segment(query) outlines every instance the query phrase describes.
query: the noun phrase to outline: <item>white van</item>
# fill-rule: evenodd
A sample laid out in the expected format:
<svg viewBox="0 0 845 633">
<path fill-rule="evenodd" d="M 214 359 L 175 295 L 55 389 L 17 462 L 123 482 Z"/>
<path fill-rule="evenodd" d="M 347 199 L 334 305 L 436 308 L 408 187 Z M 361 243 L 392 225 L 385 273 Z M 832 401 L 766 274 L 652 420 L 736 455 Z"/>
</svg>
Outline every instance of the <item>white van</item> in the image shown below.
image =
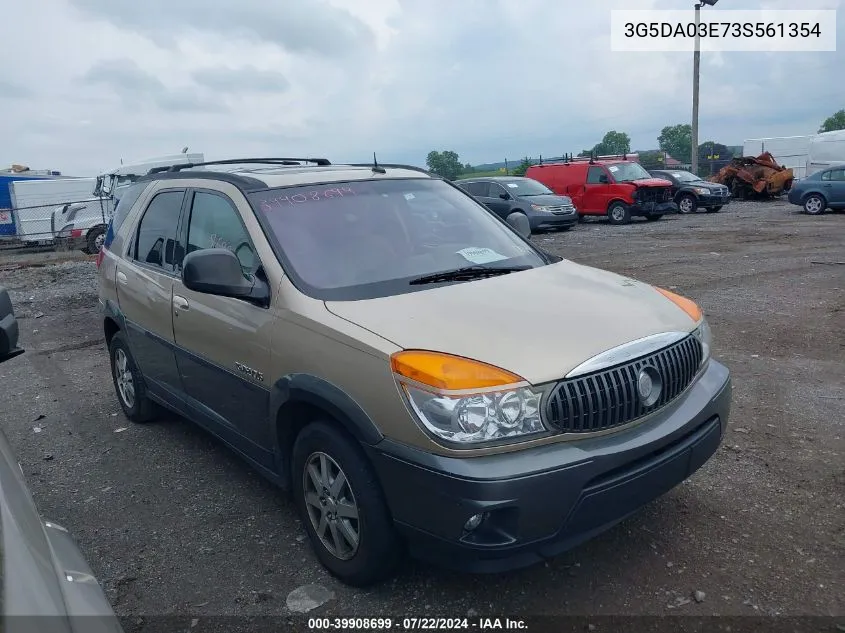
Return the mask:
<svg viewBox="0 0 845 633">
<path fill-rule="evenodd" d="M 817 134 L 812 140 L 810 145 L 806 173 L 808 176 L 824 169 L 830 166 L 840 164 L 845 164 L 845 130 Z"/>
</svg>

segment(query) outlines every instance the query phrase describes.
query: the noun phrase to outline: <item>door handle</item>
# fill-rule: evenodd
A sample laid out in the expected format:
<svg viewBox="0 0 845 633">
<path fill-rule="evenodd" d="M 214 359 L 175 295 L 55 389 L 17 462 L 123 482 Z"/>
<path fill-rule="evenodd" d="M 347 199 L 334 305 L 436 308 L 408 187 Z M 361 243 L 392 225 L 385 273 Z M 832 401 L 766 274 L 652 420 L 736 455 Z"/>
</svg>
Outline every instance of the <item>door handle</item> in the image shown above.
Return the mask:
<svg viewBox="0 0 845 633">
<path fill-rule="evenodd" d="M 174 295 L 172 301 L 174 308 L 184 311 L 189 310 L 189 303 L 187 299 L 183 297 L 178 295 Z"/>
<path fill-rule="evenodd" d="M 127 276 L 122 272 L 118 271 L 116 275 L 117 280 L 120 284 L 125 285 L 127 284 Z"/>
</svg>

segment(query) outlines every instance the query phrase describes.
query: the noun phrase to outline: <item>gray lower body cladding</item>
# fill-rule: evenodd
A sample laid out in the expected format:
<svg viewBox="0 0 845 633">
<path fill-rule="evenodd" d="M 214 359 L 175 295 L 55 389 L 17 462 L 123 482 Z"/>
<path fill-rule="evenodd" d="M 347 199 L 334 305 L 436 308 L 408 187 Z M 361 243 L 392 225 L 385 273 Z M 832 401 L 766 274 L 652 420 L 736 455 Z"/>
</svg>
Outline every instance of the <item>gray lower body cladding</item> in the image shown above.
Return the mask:
<svg viewBox="0 0 845 633">
<path fill-rule="evenodd" d="M 711 359 L 707 369 L 684 394 L 647 421 L 615 433 L 537 447 L 512 453 L 464 459 L 433 456 L 387 440 L 368 450 L 377 471 L 395 521 L 414 556 L 468 572 L 497 572 L 528 566 L 561 553 L 601 533 L 685 480 L 709 459 L 721 443 L 730 414 L 731 384 L 729 370 Z M 470 517 L 484 512 L 486 517 L 479 527 L 469 532 L 463 528 Z"/>
</svg>

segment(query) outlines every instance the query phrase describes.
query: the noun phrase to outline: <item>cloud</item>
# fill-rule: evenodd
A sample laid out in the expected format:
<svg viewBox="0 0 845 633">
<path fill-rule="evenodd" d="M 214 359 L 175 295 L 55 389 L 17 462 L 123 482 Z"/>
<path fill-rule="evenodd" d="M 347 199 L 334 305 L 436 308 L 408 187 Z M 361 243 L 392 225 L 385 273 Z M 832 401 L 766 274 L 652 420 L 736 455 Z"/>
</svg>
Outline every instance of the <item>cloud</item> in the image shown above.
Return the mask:
<svg viewBox="0 0 845 633">
<path fill-rule="evenodd" d="M 177 43 L 178 37 L 192 31 L 205 31 L 227 38 L 236 37 L 247 41 L 273 43 L 293 53 L 312 54 L 335 58 L 356 52 L 374 43 L 374 34 L 370 28 L 347 11 L 322 1 L 308 2 L 299 0 L 276 2 L 261 0 L 248 0 L 212 2 L 205 0 L 145 0 L 141 2 L 114 2 L 110 0 L 70 0 L 71 4 L 81 11 L 113 23 L 119 27 L 143 33 L 157 42 L 173 46 Z"/>
<path fill-rule="evenodd" d="M 596 144 L 609 129 L 627 132 L 638 149 L 653 148 L 663 126 L 691 121 L 692 59 L 687 54 L 612 53 L 609 44 L 610 10 L 627 8 L 690 9 L 690 0 L 520 0 L 282 0 L 113 2 L 109 0 L 42 0 L 37 3 L 10 3 L 0 24 L 0 52 L 4 59 L 26 59 L 26 63 L 4 65 L 4 83 L 22 88 L 24 98 L 0 98 L 0 165 L 12 161 L 85 175 L 126 160 L 178 152 L 184 144 L 213 158 L 260 154 L 323 155 L 335 161 L 365 161 L 376 151 L 380 161 L 423 163 L 429 150 L 454 149 L 464 162 L 483 163 L 578 151 Z M 812 134 L 831 113 L 845 107 L 845 94 L 838 82 L 844 55 L 839 53 L 727 53 L 702 55 L 700 138 L 735 145 L 747 138 Z M 808 7 L 843 8 L 843 0 L 803 0 Z M 755 8 L 761 0 L 731 0 L 730 8 Z M 779 8 L 794 8 L 794 0 L 765 0 Z M 839 22 L 839 41 L 845 33 L 845 23 Z"/>
<path fill-rule="evenodd" d="M 202 112 L 219 112 L 224 110 L 219 101 L 203 97 L 186 88 L 175 89 L 167 87 L 160 79 L 142 69 L 134 60 L 125 58 L 98 62 L 83 74 L 81 80 L 84 84 L 107 87 L 122 99 L 127 107 L 135 108 L 144 103 L 151 102 L 161 109 L 167 111 Z"/>
<path fill-rule="evenodd" d="M 0 78 L 0 99 L 25 99 L 31 97 L 34 93 L 30 88 L 18 83 L 8 82 Z"/>
<path fill-rule="evenodd" d="M 212 67 L 197 70 L 191 74 L 196 83 L 213 90 L 224 93 L 237 92 L 264 92 L 268 93 L 283 92 L 290 88 L 290 83 L 283 74 L 272 71 L 261 70 L 251 67 L 247 67 L 235 69 L 229 68 Z"/>
</svg>

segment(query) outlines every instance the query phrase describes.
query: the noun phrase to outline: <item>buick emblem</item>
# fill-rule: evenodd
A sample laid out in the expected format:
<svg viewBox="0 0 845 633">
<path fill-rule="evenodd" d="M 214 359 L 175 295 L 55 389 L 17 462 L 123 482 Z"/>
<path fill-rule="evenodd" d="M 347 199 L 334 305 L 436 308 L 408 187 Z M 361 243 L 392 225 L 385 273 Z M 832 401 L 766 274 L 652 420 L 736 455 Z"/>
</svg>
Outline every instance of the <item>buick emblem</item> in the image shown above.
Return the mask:
<svg viewBox="0 0 845 633">
<path fill-rule="evenodd" d="M 645 366 L 639 371 L 637 381 L 637 388 L 638 394 L 642 403 L 645 407 L 653 406 L 660 398 L 662 390 L 662 381 L 659 373 L 653 366 Z"/>
</svg>

